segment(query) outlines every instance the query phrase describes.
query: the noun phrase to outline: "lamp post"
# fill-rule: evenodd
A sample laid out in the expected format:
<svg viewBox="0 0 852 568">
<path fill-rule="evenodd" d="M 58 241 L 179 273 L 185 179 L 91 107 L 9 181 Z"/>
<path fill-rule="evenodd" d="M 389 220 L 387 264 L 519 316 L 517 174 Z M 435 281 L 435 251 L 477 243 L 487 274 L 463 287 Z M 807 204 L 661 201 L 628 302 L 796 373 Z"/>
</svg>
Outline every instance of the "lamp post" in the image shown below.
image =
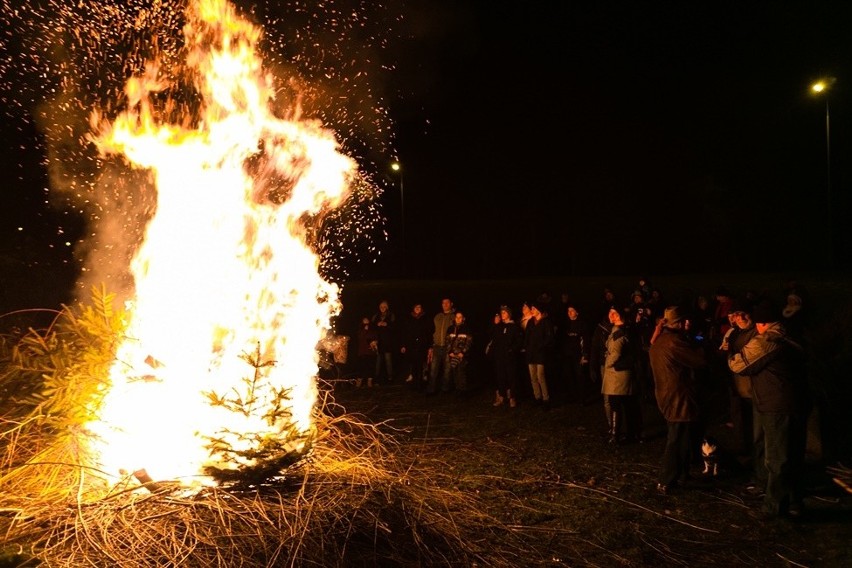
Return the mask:
<svg viewBox="0 0 852 568">
<path fill-rule="evenodd" d="M 834 76 L 819 80 L 811 85 L 811 90 L 815 95 L 822 96 L 825 101 L 825 127 L 826 149 L 826 214 L 827 228 L 829 240 L 829 254 L 833 257 L 832 207 L 831 169 L 830 132 L 830 109 L 828 92 L 837 80 Z"/>
<path fill-rule="evenodd" d="M 403 272 L 405 272 L 405 266 L 406 262 L 405 255 L 406 251 L 405 242 L 405 218 L 404 195 L 404 176 L 402 166 L 400 162 L 396 161 L 391 164 L 391 169 L 399 176 L 400 203 L 401 225 L 401 238 L 402 260 Z"/>
</svg>

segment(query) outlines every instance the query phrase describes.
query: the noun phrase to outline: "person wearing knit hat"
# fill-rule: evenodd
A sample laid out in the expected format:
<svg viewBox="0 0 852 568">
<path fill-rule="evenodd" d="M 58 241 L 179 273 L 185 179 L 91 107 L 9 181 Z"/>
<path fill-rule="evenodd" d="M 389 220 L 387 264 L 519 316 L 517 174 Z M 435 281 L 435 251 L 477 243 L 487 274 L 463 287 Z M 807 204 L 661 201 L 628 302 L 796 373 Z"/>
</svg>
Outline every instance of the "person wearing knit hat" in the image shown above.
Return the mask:
<svg viewBox="0 0 852 568">
<path fill-rule="evenodd" d="M 662 461 L 662 469 L 657 489 L 661 494 L 667 494 L 676 489 L 681 481 L 689 476 L 690 457 L 696 449 L 695 442 L 700 433 L 698 429 L 700 419 L 698 393 L 694 371 L 707 365 L 707 358 L 704 348 L 689 339 L 686 334 L 684 314 L 679 306 L 671 306 L 665 310 L 663 319 L 649 352 L 650 362 L 655 382 L 655 394 L 658 407 L 667 424 L 667 439 Z"/>
<path fill-rule="evenodd" d="M 751 377 L 754 412 L 755 444 L 761 434 L 766 476 L 764 489 L 763 512 L 767 517 L 789 516 L 796 517 L 801 516 L 804 493 L 804 466 L 807 416 L 810 410 L 804 350 L 787 332 L 781 322 L 780 312 L 772 302 L 764 301 L 756 306 L 753 313 L 757 334 L 737 353 L 727 359 L 730 371 Z"/>
</svg>

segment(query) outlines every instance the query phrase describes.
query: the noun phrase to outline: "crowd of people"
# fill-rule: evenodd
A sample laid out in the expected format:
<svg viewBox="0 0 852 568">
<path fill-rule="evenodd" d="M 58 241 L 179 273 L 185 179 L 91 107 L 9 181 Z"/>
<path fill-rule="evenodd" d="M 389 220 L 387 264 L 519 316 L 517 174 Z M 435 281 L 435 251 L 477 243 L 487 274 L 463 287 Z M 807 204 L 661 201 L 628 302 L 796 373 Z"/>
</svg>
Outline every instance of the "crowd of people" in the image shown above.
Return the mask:
<svg viewBox="0 0 852 568">
<path fill-rule="evenodd" d="M 500 305 L 478 338 L 467 321 L 465 312 L 449 298 L 442 298 L 439 312 L 429 317 L 420 303 L 414 303 L 405 317 L 398 318 L 384 299 L 374 314 L 362 316 L 356 343 L 355 384 L 366 387 L 400 380 L 428 397 L 453 392 L 465 397 L 478 385 L 486 385 L 494 392 L 493 406 L 513 408 L 530 403 L 549 411 L 555 391 L 568 403 L 589 404 L 602 403 L 609 444 L 643 443 L 643 403 L 658 410 L 667 425 L 666 441 L 657 490 L 666 495 L 677 491 L 690 475 L 711 418 L 720 411 L 726 426 L 732 429 L 736 447 L 731 448 L 753 472 L 747 491 L 763 497 L 763 510 L 768 517 L 801 515 L 807 414 L 809 410 L 803 293 L 792 285 L 785 293 L 785 305 L 775 304 L 770 297 L 746 291 L 737 296 L 720 285 L 712 296 L 699 296 L 689 305 L 666 305 L 660 291 L 640 277 L 627 303 L 619 303 L 612 289 L 604 288 L 598 312 L 586 317 L 568 292 L 555 301 L 547 294 L 519 303 L 517 313 L 511 304 Z M 471 366 L 476 359 L 487 364 Z"/>
</svg>

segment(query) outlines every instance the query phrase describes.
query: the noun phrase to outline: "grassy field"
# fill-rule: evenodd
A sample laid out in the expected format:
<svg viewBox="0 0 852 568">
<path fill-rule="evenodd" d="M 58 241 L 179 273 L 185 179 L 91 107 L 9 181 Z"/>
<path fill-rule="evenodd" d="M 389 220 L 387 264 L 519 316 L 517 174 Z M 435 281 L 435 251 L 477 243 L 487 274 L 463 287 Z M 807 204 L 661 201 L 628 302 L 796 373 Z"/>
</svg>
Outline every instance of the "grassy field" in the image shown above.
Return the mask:
<svg viewBox="0 0 852 568">
<path fill-rule="evenodd" d="M 760 502 L 743 492 L 748 473 L 734 457 L 723 461 L 722 473 L 715 478 L 700 475 L 700 468 L 693 469 L 694 479 L 678 494 L 662 496 L 655 492 L 666 428 L 655 406 L 644 405 L 645 443 L 614 446 L 606 442 L 604 413 L 599 402 L 586 405 L 559 403 L 546 412 L 526 399 L 515 409 L 492 407 L 493 394 L 487 388 L 463 398 L 451 393 L 428 397 L 405 384 L 385 384 L 368 389 L 343 382 L 336 388 L 336 398 L 350 413 L 358 413 L 394 428 L 405 458 L 420 467 L 429 469 L 452 490 L 475 496 L 481 507 L 501 523 L 505 541 L 482 533 L 483 545 L 501 559 L 511 557 L 511 539 L 519 538 L 528 548 L 515 559 L 517 566 L 813 566 L 840 567 L 852 564 L 849 542 L 852 537 L 852 497 L 832 484 L 819 460 L 809 460 L 807 510 L 802 522 L 764 521 L 758 518 Z M 726 445 L 730 442 L 730 431 L 719 422 L 710 422 L 707 429 Z"/>
</svg>

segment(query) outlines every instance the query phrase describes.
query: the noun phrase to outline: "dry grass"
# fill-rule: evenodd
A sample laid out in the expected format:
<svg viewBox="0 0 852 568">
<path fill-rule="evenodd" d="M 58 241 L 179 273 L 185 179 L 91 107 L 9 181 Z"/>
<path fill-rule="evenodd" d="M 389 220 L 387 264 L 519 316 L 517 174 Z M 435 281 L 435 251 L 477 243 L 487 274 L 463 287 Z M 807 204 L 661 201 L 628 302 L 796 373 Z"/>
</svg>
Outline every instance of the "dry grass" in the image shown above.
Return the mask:
<svg viewBox="0 0 852 568">
<path fill-rule="evenodd" d="M 309 456 L 266 484 L 252 487 L 218 487 L 190 494 L 164 484 L 150 491 L 131 479 L 95 499 L 86 471 L 71 462 L 47 461 L 49 450 L 30 454 L 25 464 L 14 466 L 17 451 L 35 441 L 47 449 L 48 443 L 24 425 L 4 431 L 4 490 L 1 523 L 6 551 L 20 551 L 20 558 L 35 557 L 49 566 L 237 566 L 468 565 L 479 562 L 485 565 L 516 565 L 517 558 L 501 557 L 483 543 L 490 540 L 486 534 L 501 531 L 500 523 L 484 512 L 473 494 L 446 483 L 436 469 L 407 461 L 392 439 L 378 426 L 365 423 L 348 414 L 336 416 L 319 415 L 321 435 Z M 334 406 L 327 399 L 326 410 Z"/>
</svg>

